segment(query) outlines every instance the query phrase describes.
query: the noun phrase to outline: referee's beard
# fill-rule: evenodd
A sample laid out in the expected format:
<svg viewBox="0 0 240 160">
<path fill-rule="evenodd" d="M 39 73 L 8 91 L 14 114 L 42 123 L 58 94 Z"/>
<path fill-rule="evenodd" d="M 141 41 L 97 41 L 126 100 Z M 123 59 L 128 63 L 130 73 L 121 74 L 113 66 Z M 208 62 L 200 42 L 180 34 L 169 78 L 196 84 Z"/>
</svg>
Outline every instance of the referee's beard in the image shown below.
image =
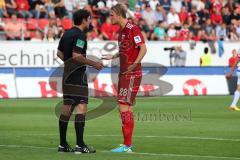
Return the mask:
<svg viewBox="0 0 240 160">
<path fill-rule="evenodd" d="M 85 33 L 92 31 L 94 28 L 94 27 L 90 22 L 89 26 L 86 26 L 86 28 L 84 30 Z"/>
</svg>

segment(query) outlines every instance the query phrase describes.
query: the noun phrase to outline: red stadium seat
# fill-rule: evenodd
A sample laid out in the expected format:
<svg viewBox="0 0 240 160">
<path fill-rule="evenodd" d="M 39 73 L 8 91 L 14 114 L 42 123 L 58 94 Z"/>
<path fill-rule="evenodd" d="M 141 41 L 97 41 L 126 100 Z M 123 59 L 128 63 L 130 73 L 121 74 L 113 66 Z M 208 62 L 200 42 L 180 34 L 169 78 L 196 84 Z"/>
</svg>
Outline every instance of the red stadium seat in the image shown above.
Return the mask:
<svg viewBox="0 0 240 160">
<path fill-rule="evenodd" d="M 68 30 L 69 29 L 73 26 L 72 21 L 71 19 L 65 18 L 63 19 L 62 19 L 61 23 L 64 29 L 64 30 Z"/>
<path fill-rule="evenodd" d="M 48 26 L 49 24 L 49 20 L 47 19 L 41 19 L 38 21 L 38 25 L 41 30 L 44 30 L 45 26 Z"/>
<path fill-rule="evenodd" d="M 33 19 L 28 19 L 27 22 L 27 29 L 33 31 L 37 29 L 38 27 L 38 21 L 36 19 L 32 18 Z"/>
<path fill-rule="evenodd" d="M 30 37 L 31 39 L 36 37 L 36 31 L 31 31 L 30 33 Z"/>
<path fill-rule="evenodd" d="M 17 19 L 18 23 L 26 23 L 26 20 L 22 18 L 19 18 Z"/>
<path fill-rule="evenodd" d="M 63 25 L 62 24 L 62 23 L 60 18 L 57 18 L 56 21 L 58 27 Z"/>
<path fill-rule="evenodd" d="M 1 20 L 5 23 L 9 22 L 11 19 L 12 18 L 4 18 Z"/>
</svg>

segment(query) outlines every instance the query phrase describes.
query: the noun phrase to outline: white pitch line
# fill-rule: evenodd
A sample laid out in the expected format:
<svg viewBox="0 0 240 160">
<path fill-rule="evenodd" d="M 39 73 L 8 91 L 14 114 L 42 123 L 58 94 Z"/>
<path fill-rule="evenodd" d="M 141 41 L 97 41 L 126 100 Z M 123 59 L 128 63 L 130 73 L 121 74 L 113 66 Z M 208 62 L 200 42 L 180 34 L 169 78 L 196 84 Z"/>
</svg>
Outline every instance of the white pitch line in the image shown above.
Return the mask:
<svg viewBox="0 0 240 160">
<path fill-rule="evenodd" d="M 225 141 L 240 142 L 240 139 L 230 139 L 226 138 L 210 137 L 198 137 L 182 136 L 152 136 L 148 135 L 146 136 L 135 136 L 133 137 L 140 138 L 160 138 L 177 139 L 184 139 L 201 140 L 206 140 L 221 141 Z M 58 136 L 58 134 L 46 134 L 42 133 L 44 134 L 26 134 L 14 135 L 17 136 Z M 85 136 L 94 137 L 122 137 L 122 135 L 87 135 Z"/>
<path fill-rule="evenodd" d="M 192 155 L 176 154 L 166 154 L 162 153 L 164 154 L 152 153 L 134 153 L 132 154 L 142 155 L 161 156 L 176 157 L 190 157 L 194 158 L 193 157 L 197 158 L 201 158 L 216 159 L 227 159 L 231 160 L 229 159 L 236 160 L 240 160 L 240 158 L 236 157 L 228 157 L 212 156 L 206 156 L 196 155 Z"/>
<path fill-rule="evenodd" d="M 227 139 L 223 138 L 207 137 L 196 137 L 180 136 L 135 136 L 133 137 L 142 138 L 161 138 L 176 139 L 188 139 L 203 140 L 208 140 L 223 141 L 227 141 L 240 142 L 240 139 Z M 99 137 L 120 137 L 123 135 L 88 135 L 86 136 Z"/>
<path fill-rule="evenodd" d="M 140 153 L 134 152 L 132 153 L 126 154 L 130 156 L 131 155 L 140 155 L 155 156 L 159 156 L 176 157 L 190 157 L 200 158 L 217 159 L 223 159 L 240 160 L 240 158 L 238 157 L 230 157 L 214 156 L 209 156 L 193 155 L 176 154 L 175 154 L 155 153 Z M 0 145 L 0 147 L 17 148 L 22 148 L 39 149 L 56 150 L 58 149 L 55 148 L 43 147 L 39 146 L 35 146 L 21 145 Z M 108 153 L 115 154 L 108 151 L 101 151 L 100 152 L 104 153 Z"/>
<path fill-rule="evenodd" d="M 37 149 L 46 149 L 51 150 L 55 149 L 56 151 L 56 148 L 43 147 L 39 146 L 35 146 L 21 145 L 0 145 L 0 147 L 16 148 L 24 148 Z"/>
<path fill-rule="evenodd" d="M 195 137 L 181 136 L 165 136 L 163 137 L 168 138 L 183 139 L 189 139 L 204 140 L 208 140 L 223 141 L 227 141 L 240 142 L 240 139 L 228 139 L 222 138 L 208 137 Z"/>
</svg>

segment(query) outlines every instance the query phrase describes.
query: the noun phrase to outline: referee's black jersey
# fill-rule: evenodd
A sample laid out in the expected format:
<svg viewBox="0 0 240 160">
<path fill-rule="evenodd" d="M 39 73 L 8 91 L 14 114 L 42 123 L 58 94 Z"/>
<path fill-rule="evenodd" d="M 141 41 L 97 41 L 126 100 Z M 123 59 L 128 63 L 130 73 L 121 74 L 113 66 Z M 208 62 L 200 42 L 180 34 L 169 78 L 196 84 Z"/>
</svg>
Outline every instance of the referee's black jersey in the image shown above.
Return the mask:
<svg viewBox="0 0 240 160">
<path fill-rule="evenodd" d="M 81 54 L 85 57 L 86 57 L 87 45 L 87 39 L 85 33 L 78 28 L 76 27 L 72 27 L 70 30 L 66 31 L 60 40 L 58 48 L 62 53 L 63 51 L 64 57 L 64 61 L 65 63 L 72 58 L 72 53 L 75 52 Z"/>
<path fill-rule="evenodd" d="M 72 27 L 70 30 L 66 31 L 60 40 L 58 48 L 64 55 L 64 76 L 67 76 L 73 83 L 77 83 L 77 81 L 82 81 L 82 79 L 85 73 L 84 72 L 86 71 L 86 67 L 84 64 L 84 66 L 78 62 L 74 61 L 72 58 L 72 53 L 74 52 L 82 55 L 85 57 L 86 57 L 87 45 L 87 39 L 85 33 L 78 28 L 76 27 Z M 71 73 L 71 77 L 70 75 Z"/>
</svg>

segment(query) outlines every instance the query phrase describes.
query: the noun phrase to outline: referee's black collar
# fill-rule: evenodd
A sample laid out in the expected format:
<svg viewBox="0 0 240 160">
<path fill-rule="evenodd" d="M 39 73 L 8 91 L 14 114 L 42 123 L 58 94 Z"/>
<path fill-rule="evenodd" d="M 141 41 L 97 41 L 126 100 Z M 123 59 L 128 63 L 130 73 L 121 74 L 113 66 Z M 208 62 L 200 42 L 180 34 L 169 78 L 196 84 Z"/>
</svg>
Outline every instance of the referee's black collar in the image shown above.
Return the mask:
<svg viewBox="0 0 240 160">
<path fill-rule="evenodd" d="M 81 32 L 85 32 L 83 31 L 79 28 L 79 27 L 74 25 L 73 28 L 75 28 L 81 31 Z"/>
</svg>

